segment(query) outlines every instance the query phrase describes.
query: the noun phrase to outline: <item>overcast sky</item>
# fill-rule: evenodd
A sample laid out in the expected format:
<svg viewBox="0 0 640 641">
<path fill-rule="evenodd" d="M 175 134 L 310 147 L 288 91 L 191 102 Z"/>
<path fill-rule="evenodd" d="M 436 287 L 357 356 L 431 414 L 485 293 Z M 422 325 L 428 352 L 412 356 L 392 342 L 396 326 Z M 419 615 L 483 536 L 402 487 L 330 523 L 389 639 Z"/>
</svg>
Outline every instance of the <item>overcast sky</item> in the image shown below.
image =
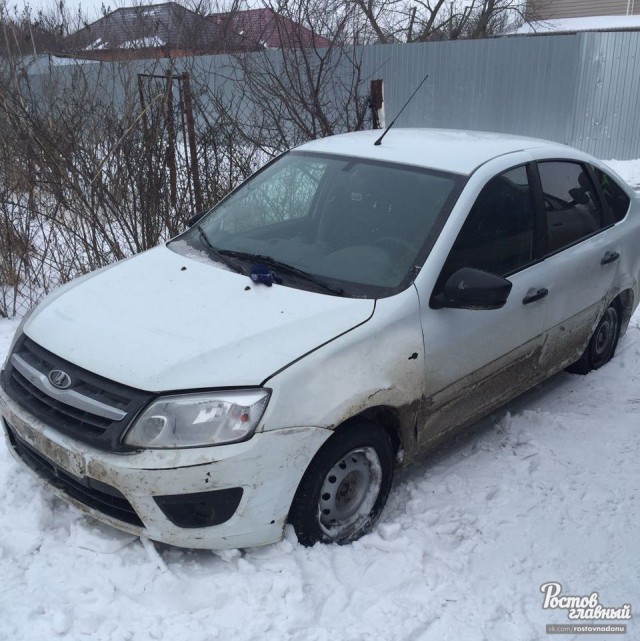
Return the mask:
<svg viewBox="0 0 640 641">
<path fill-rule="evenodd" d="M 64 0 L 67 11 L 72 15 L 77 14 L 79 7 L 82 15 L 90 20 L 95 20 L 103 15 L 103 7 L 108 12 L 120 7 L 127 7 L 140 5 L 159 4 L 170 0 Z M 20 12 L 26 4 L 35 12 L 42 9 L 56 11 L 59 1 L 53 0 L 8 0 L 7 3 L 8 8 L 11 12 L 15 6 Z M 210 5 L 214 6 L 219 5 L 222 11 L 230 4 L 231 0 L 212 0 Z M 197 5 L 197 0 L 177 0 L 178 3 L 188 7 Z M 259 4 L 259 2 L 253 1 L 253 5 Z M 251 0 L 245 4 L 251 4 Z"/>
<path fill-rule="evenodd" d="M 63 0 L 69 15 L 77 15 L 79 7 L 82 16 L 90 21 L 94 20 L 109 12 L 121 7 L 142 6 L 152 4 L 159 4 L 170 0 Z M 47 10 L 56 11 L 61 0 L 7 0 L 7 7 L 11 13 L 15 8 L 20 13 L 25 5 L 30 7 L 32 11 Z M 205 0 L 201 2 L 197 0 L 173 0 L 190 8 L 195 8 L 199 5 L 211 4 L 211 11 L 226 11 L 234 0 Z M 235 5 L 241 9 L 262 6 L 261 0 L 245 0 Z M 453 0 L 463 5 L 469 4 L 472 0 Z"/>
<path fill-rule="evenodd" d="M 128 3 L 118 2 L 117 3 L 101 0 L 66 0 L 65 5 L 70 14 L 76 14 L 80 6 L 82 14 L 90 19 L 94 19 L 102 15 L 102 7 L 103 3 L 109 6 L 111 10 L 121 6 L 127 6 Z M 23 4 L 29 6 L 35 13 L 41 9 L 55 11 L 59 3 L 54 0 L 29 0 Z M 19 9 L 23 2 L 15 1 L 6 3 L 11 7 L 17 4 Z M 142 0 L 141 4 L 152 4 L 155 2 Z M 133 2 L 130 4 L 138 4 Z"/>
</svg>

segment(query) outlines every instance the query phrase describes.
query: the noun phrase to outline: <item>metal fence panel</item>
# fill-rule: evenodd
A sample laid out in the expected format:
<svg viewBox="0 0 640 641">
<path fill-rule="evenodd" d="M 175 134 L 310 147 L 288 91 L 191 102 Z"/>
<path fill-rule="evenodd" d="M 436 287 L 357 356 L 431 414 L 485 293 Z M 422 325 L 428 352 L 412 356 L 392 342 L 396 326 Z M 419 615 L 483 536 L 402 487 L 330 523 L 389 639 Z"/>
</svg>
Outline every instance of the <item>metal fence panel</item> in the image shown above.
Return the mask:
<svg viewBox="0 0 640 641">
<path fill-rule="evenodd" d="M 614 33 L 582 33 L 581 65 L 574 109 L 572 144 L 602 158 L 632 159 L 640 157 L 640 121 L 637 114 L 640 89 L 640 32 L 618 32 Z"/>
<path fill-rule="evenodd" d="M 389 123 L 427 72 L 429 79 L 399 119 L 397 127 L 421 126 L 485 130 L 534 136 L 569 144 L 606 159 L 640 158 L 640 120 L 635 116 L 640 93 L 640 31 L 511 37 L 481 40 L 364 46 L 353 58 L 362 60 L 364 83 L 376 78 L 384 80 L 385 120 Z M 244 96 L 242 74 L 235 57 L 222 55 L 190 59 L 138 61 L 139 71 L 169 67 L 170 63 L 177 73 L 187 68 L 203 82 L 229 98 Z M 33 74 L 50 74 L 76 83 L 79 72 L 87 83 L 101 86 L 106 94 L 123 99 L 135 88 L 124 86 L 117 62 L 83 64 L 45 70 L 41 64 Z M 275 61 L 282 53 L 271 51 L 256 55 L 271 57 Z"/>
<path fill-rule="evenodd" d="M 425 74 L 429 72 L 429 80 L 398 120 L 397 126 L 423 126 L 485 130 L 526 135 L 549 139 L 575 146 L 600 157 L 624 159 L 640 157 L 640 123 L 635 115 L 640 89 L 640 32 L 610 32 L 429 43 L 364 47 L 365 76 L 384 79 L 385 110 L 387 122 L 391 120 Z"/>
</svg>

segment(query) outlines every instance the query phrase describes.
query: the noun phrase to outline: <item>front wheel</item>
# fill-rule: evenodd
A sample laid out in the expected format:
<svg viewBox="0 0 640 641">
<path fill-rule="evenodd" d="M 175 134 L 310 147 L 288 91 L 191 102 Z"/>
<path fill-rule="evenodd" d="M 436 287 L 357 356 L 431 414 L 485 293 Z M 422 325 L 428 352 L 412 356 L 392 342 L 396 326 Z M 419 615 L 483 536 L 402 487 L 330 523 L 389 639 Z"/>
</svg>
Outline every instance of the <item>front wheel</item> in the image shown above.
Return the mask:
<svg viewBox="0 0 640 641">
<path fill-rule="evenodd" d="M 571 373 L 584 374 L 601 367 L 611 360 L 614 355 L 618 341 L 620 332 L 620 320 L 617 306 L 612 302 L 603 315 L 595 330 L 585 351 L 579 360 L 566 369 Z"/>
<path fill-rule="evenodd" d="M 288 520 L 293 526 L 301 544 L 309 546 L 317 542 L 344 544 L 359 538 L 370 530 L 383 508 L 389 493 L 393 476 L 394 460 L 394 450 L 390 438 L 384 430 L 374 423 L 360 422 L 335 433 L 321 448 L 304 474 L 293 501 Z"/>
</svg>

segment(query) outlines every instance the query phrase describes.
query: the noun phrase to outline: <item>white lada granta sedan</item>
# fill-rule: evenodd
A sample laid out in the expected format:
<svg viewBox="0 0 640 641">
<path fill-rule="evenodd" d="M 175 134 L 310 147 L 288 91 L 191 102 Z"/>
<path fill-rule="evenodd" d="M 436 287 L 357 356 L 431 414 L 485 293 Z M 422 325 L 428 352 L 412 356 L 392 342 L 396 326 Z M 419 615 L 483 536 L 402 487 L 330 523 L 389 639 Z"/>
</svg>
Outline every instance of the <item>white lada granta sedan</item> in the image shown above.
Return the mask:
<svg viewBox="0 0 640 641">
<path fill-rule="evenodd" d="M 635 194 L 601 162 L 571 148 L 539 140 L 476 132 L 396 129 L 374 146 L 380 131 L 347 134 L 308 143 L 272 161 L 171 242 L 67 284 L 48 297 L 21 326 L 3 370 L 0 401 L 3 426 L 11 452 L 59 495 L 89 514 L 120 529 L 174 545 L 201 548 L 246 547 L 276 542 L 289 521 L 303 544 L 352 541 L 369 531 L 386 502 L 395 468 L 565 367 L 583 374 L 608 362 L 639 300 L 640 214 Z"/>
</svg>

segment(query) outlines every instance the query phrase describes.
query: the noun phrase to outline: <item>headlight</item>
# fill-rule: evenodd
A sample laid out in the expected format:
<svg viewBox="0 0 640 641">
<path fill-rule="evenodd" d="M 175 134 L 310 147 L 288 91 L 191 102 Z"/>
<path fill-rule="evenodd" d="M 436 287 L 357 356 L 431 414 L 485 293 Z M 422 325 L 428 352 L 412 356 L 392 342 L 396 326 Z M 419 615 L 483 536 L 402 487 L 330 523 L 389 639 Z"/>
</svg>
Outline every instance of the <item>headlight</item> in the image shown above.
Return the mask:
<svg viewBox="0 0 640 641">
<path fill-rule="evenodd" d="M 266 408 L 270 394 L 270 390 L 261 389 L 257 390 L 235 390 L 216 393 L 190 394 L 161 397 L 152 403 L 135 422 L 125 438 L 125 444 L 147 448 L 182 448 L 225 444 L 246 440 L 252 436 Z"/>
</svg>

